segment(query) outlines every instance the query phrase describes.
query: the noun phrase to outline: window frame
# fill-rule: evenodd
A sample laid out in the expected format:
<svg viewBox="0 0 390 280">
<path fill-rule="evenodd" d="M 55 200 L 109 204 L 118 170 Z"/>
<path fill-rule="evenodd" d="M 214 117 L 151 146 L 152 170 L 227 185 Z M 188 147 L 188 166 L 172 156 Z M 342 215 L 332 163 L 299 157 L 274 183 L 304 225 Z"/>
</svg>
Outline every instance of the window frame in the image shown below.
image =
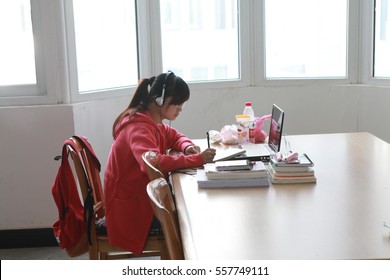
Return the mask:
<svg viewBox="0 0 390 280">
<path fill-rule="evenodd" d="M 139 77 L 149 77 L 163 72 L 162 57 L 161 28 L 160 30 L 160 0 L 151 0 L 149 1 L 136 1 L 138 33 L 143 35 L 138 37 L 139 67 Z M 135 90 L 135 86 L 131 86 L 118 89 L 107 89 L 80 94 L 78 88 L 78 82 L 75 39 L 72 1 L 66 1 L 65 7 L 67 38 L 67 43 L 69 66 L 69 74 L 70 96 L 71 103 L 76 102 L 121 96 L 132 94 Z M 238 23 L 239 25 L 239 39 L 240 79 L 232 80 L 201 82 L 195 82 L 187 81 L 192 89 L 205 89 L 228 88 L 248 86 L 250 84 L 249 69 L 250 53 L 242 51 L 250 48 L 250 35 L 249 31 L 250 21 L 249 13 L 252 1 L 242 1 L 238 0 L 238 9 L 243 15 L 239 13 Z"/>
<path fill-rule="evenodd" d="M 250 27 L 251 19 L 249 15 L 254 1 L 242 0 L 237 0 L 239 34 L 239 51 L 238 53 L 240 78 L 235 80 L 201 81 L 200 82 L 194 81 L 186 81 L 192 89 L 196 90 L 209 89 L 228 88 L 243 87 L 251 85 L 250 69 L 251 43 L 251 33 L 252 31 Z M 162 44 L 161 39 L 160 12 L 160 0 L 150 0 L 150 22 L 152 22 L 152 29 L 150 33 L 155 40 L 153 43 L 155 47 L 152 51 L 151 57 L 155 58 L 154 63 L 155 67 L 152 67 L 153 75 L 158 74 L 163 72 Z M 141 3 L 145 1 L 137 1 Z"/>
<path fill-rule="evenodd" d="M 63 76 L 65 72 L 62 61 L 64 59 L 62 34 L 61 13 L 62 1 L 40 0 L 42 1 L 30 1 L 31 9 L 33 34 L 34 32 L 36 70 L 37 84 L 25 85 L 0 86 L 0 106 L 36 105 L 40 105 L 57 103 L 61 99 L 61 95 L 64 91 Z"/>
<path fill-rule="evenodd" d="M 362 63 L 361 71 L 362 79 L 362 83 L 369 85 L 388 86 L 390 85 L 390 78 L 374 77 L 374 52 L 375 20 L 374 14 L 375 6 L 374 0 L 368 1 L 361 0 L 361 6 L 362 30 L 362 53 L 361 51 Z"/>
<path fill-rule="evenodd" d="M 96 100 L 106 98 L 112 98 L 120 96 L 124 96 L 134 92 L 135 88 L 135 85 L 128 86 L 115 88 L 90 91 L 81 93 L 79 92 L 78 79 L 77 59 L 76 52 L 76 45 L 74 24 L 73 9 L 73 1 L 65 1 L 64 6 L 65 21 L 66 31 L 66 42 L 68 62 L 69 83 L 70 99 L 70 103 L 74 103 L 86 101 L 91 100 Z M 138 11 L 135 12 L 138 14 Z M 136 3 L 136 7 L 138 6 Z"/>
<path fill-rule="evenodd" d="M 350 84 L 358 82 L 358 65 L 360 64 L 358 48 L 354 48 L 353 46 L 360 46 L 359 37 L 359 26 L 355 24 L 358 20 L 359 4 L 359 0 L 349 0 L 347 9 L 348 13 L 347 17 L 348 21 L 347 32 L 347 61 L 346 78 L 335 78 L 331 77 L 317 78 L 271 78 L 273 79 L 266 78 L 266 67 L 265 63 L 266 59 L 265 54 L 265 14 L 265 0 L 261 1 L 255 1 L 255 5 L 254 10 L 259 11 L 260 17 L 254 17 L 255 21 L 254 28 L 259 35 L 256 42 L 255 47 L 257 51 L 256 57 L 261 57 L 261 61 L 256 68 L 255 84 L 259 86 L 273 86 L 318 85 L 341 84 Z"/>
</svg>

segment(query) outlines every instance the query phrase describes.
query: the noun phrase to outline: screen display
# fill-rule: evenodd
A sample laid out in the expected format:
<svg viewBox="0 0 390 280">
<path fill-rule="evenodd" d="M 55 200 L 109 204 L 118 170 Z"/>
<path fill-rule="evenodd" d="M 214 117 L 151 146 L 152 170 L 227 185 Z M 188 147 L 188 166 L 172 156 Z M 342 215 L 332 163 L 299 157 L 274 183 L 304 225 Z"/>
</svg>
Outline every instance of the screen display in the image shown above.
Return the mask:
<svg viewBox="0 0 390 280">
<path fill-rule="evenodd" d="M 269 139 L 268 144 L 273 151 L 275 152 L 279 152 L 281 143 L 283 126 L 284 117 L 284 113 L 278 106 L 274 104 L 273 106 L 272 113 L 270 128 L 269 135 Z"/>
</svg>

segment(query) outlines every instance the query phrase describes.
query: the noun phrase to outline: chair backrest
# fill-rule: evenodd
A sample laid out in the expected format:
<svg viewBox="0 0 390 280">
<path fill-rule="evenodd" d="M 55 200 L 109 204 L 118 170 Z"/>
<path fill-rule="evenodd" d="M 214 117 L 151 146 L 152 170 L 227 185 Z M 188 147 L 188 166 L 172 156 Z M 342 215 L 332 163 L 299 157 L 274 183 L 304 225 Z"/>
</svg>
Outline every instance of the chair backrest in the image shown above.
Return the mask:
<svg viewBox="0 0 390 280">
<path fill-rule="evenodd" d="M 74 136 L 69 139 L 76 145 L 67 145 L 71 158 L 72 158 L 77 176 L 80 189 L 84 203 L 84 218 L 86 221 L 87 234 L 89 245 L 89 253 L 90 259 L 95 259 L 99 258 L 98 234 L 96 229 L 95 222 L 105 217 L 104 195 L 99 173 L 100 171 L 100 164 L 91 146 L 85 138 L 82 139 L 78 136 Z"/>
<path fill-rule="evenodd" d="M 160 222 L 164 235 L 167 247 L 168 253 L 170 259 L 184 259 L 184 256 L 182 248 L 181 239 L 177 215 L 176 209 L 172 194 L 169 186 L 167 182 L 164 178 L 157 178 L 150 182 L 147 186 L 147 192 L 150 199 L 153 210 L 156 217 Z"/>
<path fill-rule="evenodd" d="M 69 146 L 70 150 L 71 158 L 73 159 L 83 198 L 84 202 L 88 194 L 89 188 L 91 188 L 93 196 L 93 209 L 97 220 L 104 217 L 105 215 L 104 195 L 100 175 L 100 165 L 90 144 L 86 149 L 85 143 L 78 137 L 74 136 L 69 139 L 76 144 L 76 150 Z"/>
<path fill-rule="evenodd" d="M 104 222 L 105 214 L 104 194 L 102 184 L 100 177 L 100 164 L 92 147 L 88 141 L 83 136 L 74 136 L 69 139 L 76 145 L 66 145 L 69 152 L 74 163 L 74 168 L 76 172 L 83 200 L 84 201 L 92 196 L 93 200 L 92 208 L 88 207 L 86 218 L 90 219 L 89 234 L 90 239 L 89 252 L 90 259 L 110 259 L 129 258 L 140 257 L 119 247 L 109 245 L 107 234 L 103 231 L 98 233 L 94 222 Z M 158 236 L 153 236 L 148 239 L 142 254 L 144 256 L 158 256 L 165 257 L 165 253 L 161 251 L 165 246 L 165 241 Z"/>
<path fill-rule="evenodd" d="M 164 176 L 160 170 L 159 169 L 158 158 L 156 153 L 152 151 L 148 151 L 148 152 L 143 153 L 142 158 L 146 165 L 148 176 L 150 181 L 151 181 L 158 178 L 164 178 Z"/>
</svg>

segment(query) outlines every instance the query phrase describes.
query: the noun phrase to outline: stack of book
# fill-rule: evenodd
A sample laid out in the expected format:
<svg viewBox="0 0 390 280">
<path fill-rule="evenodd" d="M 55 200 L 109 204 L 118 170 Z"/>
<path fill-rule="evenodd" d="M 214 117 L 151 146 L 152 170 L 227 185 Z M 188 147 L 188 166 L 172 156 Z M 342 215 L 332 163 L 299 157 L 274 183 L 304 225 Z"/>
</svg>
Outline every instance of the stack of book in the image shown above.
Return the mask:
<svg viewBox="0 0 390 280">
<path fill-rule="evenodd" d="M 272 158 L 269 165 L 267 166 L 269 174 L 270 182 L 274 184 L 283 184 L 306 183 L 315 183 L 316 181 L 315 173 L 313 168 L 314 164 L 306 154 L 301 154 L 298 156 L 298 160 L 292 162 L 280 161 L 275 160 L 277 159 Z"/>
<path fill-rule="evenodd" d="M 268 173 L 264 163 L 260 161 L 252 162 L 245 160 L 231 160 L 227 161 L 219 161 L 215 163 L 209 163 L 204 165 L 204 169 L 197 169 L 197 175 L 198 187 L 201 188 L 235 187 L 260 187 L 269 186 Z"/>
</svg>

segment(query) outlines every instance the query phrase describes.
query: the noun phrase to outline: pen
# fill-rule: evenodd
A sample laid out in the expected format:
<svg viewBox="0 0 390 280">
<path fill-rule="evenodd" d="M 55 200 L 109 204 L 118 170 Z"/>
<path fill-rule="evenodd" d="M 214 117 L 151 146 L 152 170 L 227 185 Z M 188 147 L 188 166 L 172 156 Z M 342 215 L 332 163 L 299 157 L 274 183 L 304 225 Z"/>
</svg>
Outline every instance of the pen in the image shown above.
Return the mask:
<svg viewBox="0 0 390 280">
<path fill-rule="evenodd" d="M 205 133 L 207 134 L 207 140 L 208 148 L 210 148 L 210 139 L 209 132 Z"/>
</svg>

